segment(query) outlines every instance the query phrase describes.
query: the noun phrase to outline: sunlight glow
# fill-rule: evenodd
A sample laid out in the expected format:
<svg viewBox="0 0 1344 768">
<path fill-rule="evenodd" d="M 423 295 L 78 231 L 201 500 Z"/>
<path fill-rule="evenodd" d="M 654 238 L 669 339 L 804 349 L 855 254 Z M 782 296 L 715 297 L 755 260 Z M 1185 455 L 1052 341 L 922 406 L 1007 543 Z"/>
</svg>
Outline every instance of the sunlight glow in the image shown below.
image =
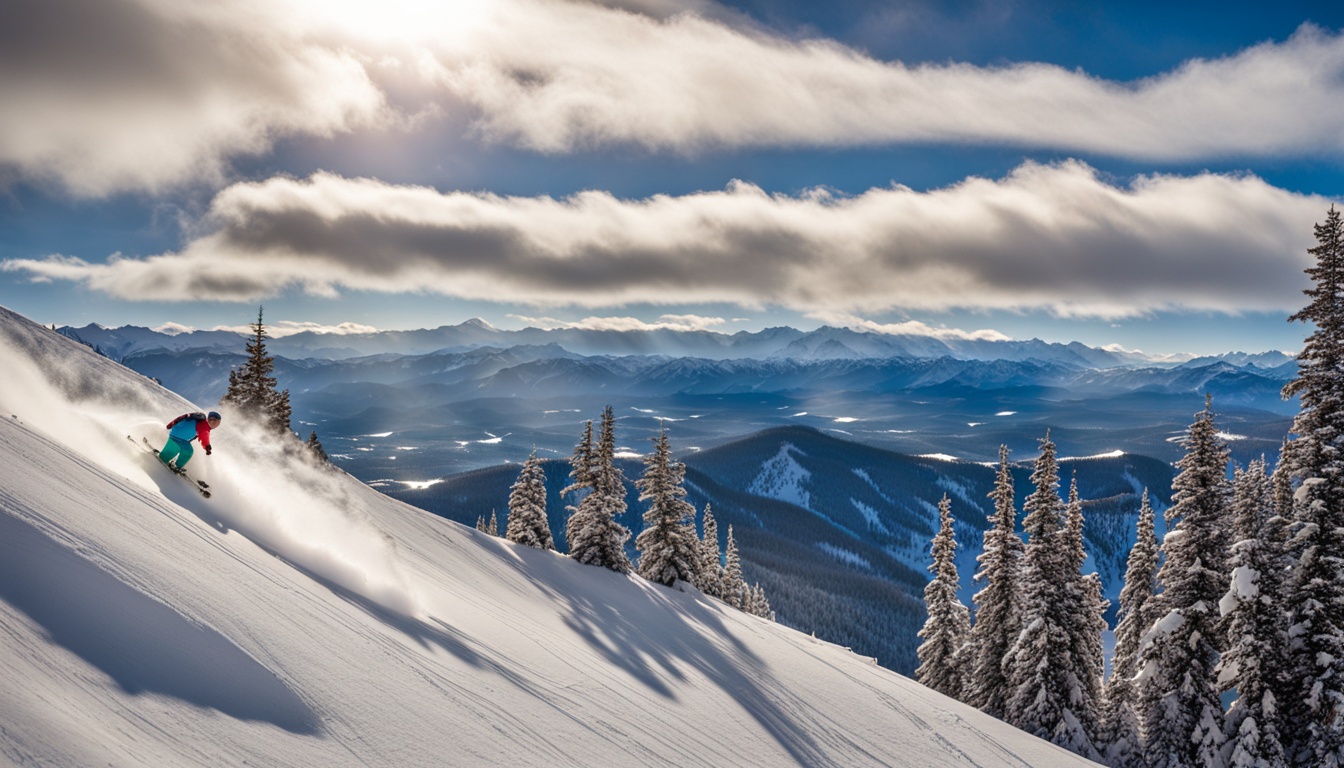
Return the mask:
<svg viewBox="0 0 1344 768">
<path fill-rule="evenodd" d="M 481 26 L 494 3 L 490 0 L 382 0 L 376 3 L 365 0 L 294 0 L 300 10 L 317 18 L 325 19 L 344 34 L 382 44 L 411 43 L 429 43 L 435 45 L 452 45 L 466 39 Z"/>
</svg>

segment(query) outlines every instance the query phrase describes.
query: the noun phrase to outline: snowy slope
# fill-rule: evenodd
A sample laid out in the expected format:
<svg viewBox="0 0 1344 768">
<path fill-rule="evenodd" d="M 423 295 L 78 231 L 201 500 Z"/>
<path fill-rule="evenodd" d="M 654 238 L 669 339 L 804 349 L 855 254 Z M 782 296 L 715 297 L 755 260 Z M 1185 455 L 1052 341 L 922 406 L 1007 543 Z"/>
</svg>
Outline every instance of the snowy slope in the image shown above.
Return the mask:
<svg viewBox="0 0 1344 768">
<path fill-rule="evenodd" d="M 208 502 L 125 439 L 126 432 L 161 433 L 162 423 L 190 406 L 156 385 L 41 327 L 0 309 L 0 668 L 0 763 L 79 765 L 675 765 L 679 766 L 900 765 L 1067 766 L 1085 762 L 834 646 L 704 599 L 506 543 L 379 495 L 346 475 L 318 470 L 231 423 L 215 434 L 216 454 L 192 462 L 217 491 Z"/>
</svg>

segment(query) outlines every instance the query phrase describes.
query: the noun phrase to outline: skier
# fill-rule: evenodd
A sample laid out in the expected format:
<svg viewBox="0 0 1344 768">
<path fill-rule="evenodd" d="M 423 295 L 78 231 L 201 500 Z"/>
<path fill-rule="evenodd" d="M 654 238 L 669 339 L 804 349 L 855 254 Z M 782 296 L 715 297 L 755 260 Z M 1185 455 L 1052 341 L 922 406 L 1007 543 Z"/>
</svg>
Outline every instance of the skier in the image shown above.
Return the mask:
<svg viewBox="0 0 1344 768">
<path fill-rule="evenodd" d="M 192 442 L 198 438 L 207 455 L 211 455 L 210 433 L 212 429 L 218 428 L 222 419 L 218 412 L 212 411 L 207 414 L 196 412 L 181 415 L 168 424 L 169 437 L 164 447 L 158 454 L 160 460 L 171 468 L 181 472 L 194 453 Z"/>
</svg>

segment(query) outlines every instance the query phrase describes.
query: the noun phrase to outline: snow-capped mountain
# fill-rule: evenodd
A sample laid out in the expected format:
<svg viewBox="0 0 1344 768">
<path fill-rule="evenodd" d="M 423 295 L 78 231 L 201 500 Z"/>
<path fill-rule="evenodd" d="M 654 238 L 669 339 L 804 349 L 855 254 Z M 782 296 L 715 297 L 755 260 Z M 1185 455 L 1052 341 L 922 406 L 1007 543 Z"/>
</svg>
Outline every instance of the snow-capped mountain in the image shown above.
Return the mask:
<svg viewBox="0 0 1344 768">
<path fill-rule="evenodd" d="M 787 358 L 811 360 L 880 358 L 952 358 L 972 360 L 1039 360 L 1075 367 L 1108 367 L 1146 362 L 1144 356 L 1094 348 L 1077 343 L 1061 344 L 1038 340 L 1012 341 L 941 338 L 925 335 L 894 335 L 825 326 L 806 333 L 789 327 L 767 328 L 757 332 L 724 333 L 668 329 L 616 331 L 573 328 L 502 330 L 476 319 L 456 325 L 429 329 L 348 334 L 303 332 L 272 339 L 269 344 L 272 353 L 290 358 L 342 359 L 382 354 L 419 355 L 442 351 L 465 351 L 482 347 L 544 346 L 552 343 L 582 356 L 653 355 L 704 358 L 709 360 Z M 241 335 L 226 331 L 195 331 L 171 335 L 136 326 L 109 328 L 94 323 L 81 328 L 63 327 L 58 330 L 117 359 L 137 352 L 240 348 Z"/>
<path fill-rule="evenodd" d="M 1296 374 L 1293 362 L 1274 368 L 1214 361 L 1202 366 L 1090 368 L 1031 358 L 1026 360 L 856 356 L 825 358 L 717 359 L 647 355 L 581 356 L 553 343 L 539 346 L 483 347 L 461 352 L 442 351 L 423 355 L 384 354 L 334 360 L 276 357 L 276 375 L 293 393 L 318 392 L 331 385 L 374 383 L 410 390 L 432 386 L 443 401 L 473 399 L 488 391 L 492 397 L 532 398 L 582 395 L 601 390 L 613 396 L 652 397 L 754 393 L 817 393 L 862 392 L 882 395 L 919 389 L 964 387 L 980 391 L 1032 388 L 1049 389 L 1074 398 L 1102 398 L 1125 394 L 1214 394 L 1216 398 L 1272 411 L 1292 410 L 1280 397 L 1281 386 Z M 126 365 L 195 400 L 216 401 L 225 392 L 229 370 L 245 359 L 241 342 L 233 349 L 148 350 L 133 352 L 118 358 Z"/>
<path fill-rule="evenodd" d="M 384 497 L 347 475 L 313 466 L 239 424 L 227 424 L 216 434 L 214 455 L 193 460 L 191 471 L 208 478 L 215 495 L 207 501 L 125 438 L 128 434 L 161 434 L 163 421 L 194 406 L 148 380 L 6 310 L 0 310 L 0 477 L 0 664 L 0 757 L 7 763 L 69 765 L 846 765 L 1085 765 L 1086 761 L 911 682 L 851 652 L 703 598 L 508 544 Z"/>
</svg>

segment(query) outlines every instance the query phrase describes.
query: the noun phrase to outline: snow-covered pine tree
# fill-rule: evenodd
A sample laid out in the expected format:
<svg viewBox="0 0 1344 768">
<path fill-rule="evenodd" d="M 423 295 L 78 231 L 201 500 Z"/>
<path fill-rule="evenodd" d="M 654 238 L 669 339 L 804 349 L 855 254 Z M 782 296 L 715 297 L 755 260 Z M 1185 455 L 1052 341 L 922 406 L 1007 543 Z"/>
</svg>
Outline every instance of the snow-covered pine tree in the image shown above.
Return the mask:
<svg viewBox="0 0 1344 768">
<path fill-rule="evenodd" d="M 271 374 L 274 369 L 274 358 L 266 351 L 265 342 L 267 335 L 263 321 L 263 309 L 259 309 L 258 320 L 252 325 L 253 337 L 245 344 L 248 357 L 241 367 L 230 371 L 228 387 L 219 405 L 268 427 L 281 434 L 289 434 L 291 413 L 288 390 L 276 391 L 277 381 Z"/>
<path fill-rule="evenodd" d="M 1016 513 L 1014 498 L 1014 483 L 1008 458 L 1009 450 L 1001 444 L 999 451 L 999 468 L 994 488 L 989 496 L 994 500 L 994 513 L 989 519 L 991 526 L 983 535 L 983 551 L 977 558 L 979 570 L 974 579 L 984 587 L 972 598 L 977 608 L 970 636 L 966 701 L 993 716 L 1003 718 L 1011 683 L 1004 662 L 1021 629 L 1020 607 L 1017 591 L 1024 546 L 1016 531 Z"/>
<path fill-rule="evenodd" d="M 1291 521 L 1296 519 L 1294 500 L 1293 478 L 1291 469 L 1292 463 L 1288 454 L 1294 442 L 1286 439 L 1281 444 L 1279 459 L 1271 476 L 1271 480 L 1273 496 L 1273 513 L 1279 516 L 1283 521 Z"/>
<path fill-rule="evenodd" d="M 757 615 L 757 595 L 753 586 L 748 584 L 744 584 L 743 594 L 743 602 L 741 608 L 742 612 L 753 615 Z"/>
<path fill-rule="evenodd" d="M 1072 717 L 1068 717 L 1058 726 L 1053 742 L 1095 760 L 1101 760 L 1103 743 L 1098 740 L 1104 669 L 1104 654 L 1102 636 L 1106 628 L 1104 614 L 1109 604 L 1103 597 L 1099 574 L 1094 573 L 1083 575 L 1082 568 L 1086 559 L 1083 534 L 1084 518 L 1075 474 L 1071 482 L 1061 539 L 1068 581 L 1060 595 L 1070 613 L 1065 628 L 1070 637 L 1071 657 L 1069 707 Z"/>
<path fill-rule="evenodd" d="M 574 503 L 566 505 L 568 516 L 566 527 L 566 543 L 572 552 L 571 536 L 574 516 L 578 514 L 579 506 L 582 501 L 593 490 L 594 454 L 592 420 L 587 420 L 580 440 L 576 445 L 570 459 L 571 468 L 569 474 L 570 484 L 560 491 L 561 500 L 571 495 Z"/>
<path fill-rule="evenodd" d="M 1284 388 L 1284 397 L 1299 396 L 1301 405 L 1291 431 L 1297 436 L 1285 456 L 1294 487 L 1295 522 L 1299 529 L 1292 544 L 1296 558 L 1288 596 L 1291 648 L 1289 679 L 1297 683 L 1297 690 L 1284 701 L 1281 736 L 1293 765 L 1334 766 L 1344 765 L 1344 386 L 1340 386 L 1344 360 L 1344 229 L 1339 211 L 1332 206 L 1323 224 L 1315 225 L 1316 246 L 1309 250 L 1317 262 L 1306 270 L 1314 285 L 1305 291 L 1311 302 L 1289 320 L 1312 323 L 1315 327 L 1298 356 L 1298 376 Z"/>
<path fill-rule="evenodd" d="M 592 491 L 581 500 L 578 507 L 567 523 L 566 536 L 570 549 L 569 555 L 582 564 L 601 566 L 622 573 L 630 573 L 632 566 L 623 546 L 629 537 L 629 530 L 619 523 L 617 518 L 626 511 L 624 475 L 614 462 L 615 450 L 615 416 L 611 406 L 607 406 L 603 414 L 598 444 L 591 454 L 591 462 L 586 472 Z M 581 473 L 575 478 L 578 483 L 585 473 Z"/>
<path fill-rule="evenodd" d="M 1179 473 L 1173 482 L 1173 504 L 1165 513 L 1169 531 L 1163 543 L 1165 560 L 1157 576 L 1161 591 L 1153 602 L 1155 623 L 1140 654 L 1139 711 L 1145 738 L 1145 757 L 1150 768 L 1202 768 L 1219 765 L 1223 741 L 1223 715 L 1214 668 L 1222 642 L 1217 607 L 1226 590 L 1227 532 L 1229 528 L 1227 479 L 1228 450 L 1219 438 L 1209 397 L 1206 406 L 1191 425 L 1185 443 L 1186 454 L 1176 463 Z"/>
<path fill-rule="evenodd" d="M 722 599 L 734 608 L 743 609 L 746 586 L 742 572 L 739 552 L 733 536 L 733 529 L 730 524 L 727 535 L 725 559 L 726 563 L 722 579 Z"/>
<path fill-rule="evenodd" d="M 699 581 L 700 557 L 700 543 L 694 525 L 695 508 L 685 500 L 686 492 L 684 487 L 685 465 L 672 459 L 665 428 L 654 441 L 654 451 L 644 458 L 645 470 L 635 486 L 642 492 L 638 500 L 650 502 L 643 518 L 645 527 L 636 540 L 636 547 L 641 554 L 638 569 L 639 576 L 669 586 L 680 580 L 694 584 Z"/>
<path fill-rule="evenodd" d="M 491 515 L 488 519 L 484 515 L 478 517 L 476 528 L 481 532 L 493 536 L 498 536 L 498 528 L 496 515 L 493 509 Z"/>
<path fill-rule="evenodd" d="M 1238 697 L 1226 713 L 1224 756 L 1226 768 L 1256 768 L 1285 765 L 1285 757 L 1278 735 L 1278 708 L 1272 680 L 1283 674 L 1288 637 L 1284 630 L 1281 597 L 1274 582 L 1279 580 L 1280 555 L 1273 537 L 1266 537 L 1268 524 L 1273 515 L 1274 498 L 1272 485 L 1262 458 L 1235 472 L 1232 508 L 1235 521 L 1235 542 L 1230 553 L 1231 584 L 1219 607 L 1228 633 L 1227 646 L 1218 663 L 1218 678 L 1223 692 L 1235 691 Z"/>
<path fill-rule="evenodd" d="M 292 408 L 290 401 L 290 394 L 288 388 L 277 392 L 269 413 L 269 422 L 272 428 L 279 433 L 286 436 L 294 434 L 291 429 Z"/>
<path fill-rule="evenodd" d="M 580 493 L 591 490 L 593 486 L 594 456 L 593 434 L 592 430 L 593 424 L 592 420 L 587 420 L 580 441 L 575 447 L 570 460 L 571 470 L 569 474 L 572 483 L 561 491 L 561 497 L 574 493 Z"/>
<path fill-rule="evenodd" d="M 1297 681 L 1290 677 L 1292 664 L 1291 653 L 1292 644 L 1286 632 L 1291 623 L 1293 567 L 1296 562 L 1291 544 L 1293 525 L 1291 517 L 1282 514 L 1281 510 L 1292 510 L 1291 501 L 1285 506 L 1279 496 L 1278 474 L 1277 470 L 1269 474 L 1271 501 L 1259 535 L 1263 555 L 1266 562 L 1265 570 L 1261 572 L 1258 587 L 1261 594 L 1267 596 L 1268 603 L 1275 607 L 1284 639 L 1278 650 L 1278 657 L 1269 662 L 1271 666 L 1277 664 L 1277 670 L 1265 676 L 1265 683 L 1273 694 L 1277 705 L 1279 741 L 1287 757 L 1289 746 L 1284 737 L 1285 702 L 1298 694 Z"/>
<path fill-rule="evenodd" d="M 945 493 L 939 504 L 940 526 L 931 543 L 932 561 L 928 569 L 934 576 L 924 589 L 927 619 L 917 636 L 923 640 L 916 651 L 921 664 L 915 671 L 916 679 L 924 685 L 951 697 L 960 699 L 965 691 L 969 656 L 970 620 L 968 608 L 958 599 L 959 578 L 955 562 L 956 543 L 950 500 Z"/>
<path fill-rule="evenodd" d="M 540 549 L 551 550 L 555 548 L 547 517 L 545 477 L 543 469 L 534 449 L 523 465 L 515 483 L 511 486 L 508 509 L 506 537 L 509 541 Z"/>
<path fill-rule="evenodd" d="M 756 583 L 749 588 L 751 598 L 748 613 L 767 619 L 771 621 L 775 621 L 775 613 L 771 608 L 766 594 L 764 588 L 758 583 Z"/>
<path fill-rule="evenodd" d="M 1268 582 L 1278 594 L 1278 600 L 1285 628 L 1292 625 L 1296 596 L 1296 568 L 1304 549 L 1305 541 L 1293 535 L 1299 526 L 1300 515 L 1296 506 L 1293 470 L 1294 462 L 1289 454 L 1299 442 L 1285 438 L 1281 445 L 1278 461 L 1270 477 L 1273 496 L 1273 514 L 1266 523 L 1265 538 L 1278 553 L 1279 561 L 1278 568 L 1271 572 L 1275 578 Z M 1294 664 L 1292 644 L 1284 646 L 1283 673 L 1268 681 L 1278 704 L 1280 742 L 1287 757 L 1296 754 L 1293 745 L 1305 731 L 1305 714 L 1299 711 L 1303 704 L 1297 681 L 1290 678 Z"/>
<path fill-rule="evenodd" d="M 325 451 L 315 431 L 311 431 L 310 435 L 305 444 L 310 453 L 321 464 L 326 464 L 330 463 L 329 457 Z"/>
<path fill-rule="evenodd" d="M 711 504 L 706 502 L 703 518 L 703 532 L 700 544 L 700 558 L 699 581 L 697 585 L 704 594 L 714 597 L 723 598 L 723 582 L 724 568 L 721 561 L 716 519 L 713 514 Z"/>
<path fill-rule="evenodd" d="M 1105 689 L 1102 732 L 1106 753 L 1106 763 L 1114 768 L 1141 768 L 1145 766 L 1142 735 L 1138 713 L 1137 691 L 1133 679 L 1138 670 L 1138 655 L 1142 639 L 1153 620 L 1153 601 L 1160 551 L 1155 532 L 1155 514 L 1145 487 L 1138 518 L 1136 540 L 1128 558 L 1124 584 L 1120 596 L 1111 673 Z"/>
<path fill-rule="evenodd" d="M 1059 480 L 1055 446 L 1047 431 L 1031 479 L 1035 489 L 1025 500 L 1023 526 L 1028 536 L 1021 573 L 1022 628 L 1007 661 L 1012 673 L 1013 692 L 1007 704 L 1005 719 L 1023 730 L 1049 740 L 1062 739 L 1062 746 L 1076 747 L 1080 723 L 1071 708 L 1070 696 L 1077 693 L 1074 671 L 1071 600 L 1061 600 L 1060 586 L 1071 584 L 1076 577 L 1069 572 L 1070 556 L 1067 547 L 1067 536 L 1063 529 L 1065 505 L 1058 492 Z"/>
</svg>

